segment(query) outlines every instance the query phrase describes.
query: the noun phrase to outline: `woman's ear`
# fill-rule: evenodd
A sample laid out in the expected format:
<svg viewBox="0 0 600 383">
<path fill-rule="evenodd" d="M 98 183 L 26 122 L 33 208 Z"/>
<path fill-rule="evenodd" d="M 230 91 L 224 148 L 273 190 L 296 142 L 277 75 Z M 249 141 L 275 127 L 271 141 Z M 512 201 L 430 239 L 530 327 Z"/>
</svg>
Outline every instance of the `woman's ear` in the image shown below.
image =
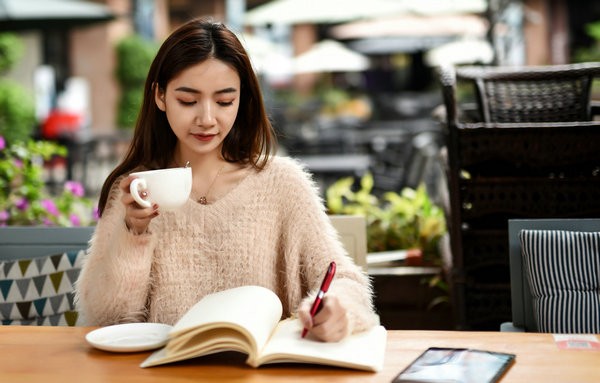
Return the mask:
<svg viewBox="0 0 600 383">
<path fill-rule="evenodd" d="M 155 102 L 157 106 L 160 110 L 164 112 L 166 109 L 165 97 L 165 93 L 158 84 L 155 83 L 154 89 L 155 97 Z"/>
</svg>

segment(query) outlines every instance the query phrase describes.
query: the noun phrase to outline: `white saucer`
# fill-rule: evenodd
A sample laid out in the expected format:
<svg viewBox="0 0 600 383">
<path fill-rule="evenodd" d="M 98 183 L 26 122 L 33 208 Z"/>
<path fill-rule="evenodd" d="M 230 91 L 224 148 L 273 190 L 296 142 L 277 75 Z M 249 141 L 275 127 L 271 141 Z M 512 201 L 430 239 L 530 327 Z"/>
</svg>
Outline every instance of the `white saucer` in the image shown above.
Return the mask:
<svg viewBox="0 0 600 383">
<path fill-rule="evenodd" d="M 128 323 L 103 327 L 92 331 L 85 335 L 86 341 L 93 346 L 102 350 L 116 352 L 131 352 L 151 350 L 164 346 L 168 339 L 168 334 L 173 326 L 157 323 Z"/>
</svg>

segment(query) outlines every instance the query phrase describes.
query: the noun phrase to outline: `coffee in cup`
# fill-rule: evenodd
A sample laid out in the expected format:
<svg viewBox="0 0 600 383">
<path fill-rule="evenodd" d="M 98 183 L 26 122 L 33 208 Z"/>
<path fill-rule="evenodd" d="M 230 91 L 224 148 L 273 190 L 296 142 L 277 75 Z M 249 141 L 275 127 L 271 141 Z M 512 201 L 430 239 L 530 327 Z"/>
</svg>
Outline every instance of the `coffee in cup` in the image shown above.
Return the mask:
<svg viewBox="0 0 600 383">
<path fill-rule="evenodd" d="M 142 207 L 150 207 L 154 204 L 158 204 L 160 210 L 174 210 L 184 205 L 189 198 L 192 187 L 192 174 L 191 167 L 185 167 L 171 168 L 143 171 L 131 173 L 131 175 L 137 177 L 130 183 L 130 192 L 135 201 Z M 140 194 L 144 190 L 147 194 L 146 199 L 142 198 Z"/>
</svg>

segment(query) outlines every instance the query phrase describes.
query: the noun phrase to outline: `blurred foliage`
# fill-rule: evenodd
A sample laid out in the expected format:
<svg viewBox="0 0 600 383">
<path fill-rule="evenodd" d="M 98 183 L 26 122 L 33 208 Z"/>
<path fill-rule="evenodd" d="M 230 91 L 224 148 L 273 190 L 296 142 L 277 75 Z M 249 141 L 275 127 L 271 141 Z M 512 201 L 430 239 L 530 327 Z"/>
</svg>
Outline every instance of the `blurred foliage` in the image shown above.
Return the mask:
<svg viewBox="0 0 600 383">
<path fill-rule="evenodd" d="M 596 21 L 585 25 L 585 29 L 587 34 L 595 40 L 595 42 L 592 46 L 578 49 L 574 52 L 573 59 L 574 62 L 595 62 L 600 61 L 600 21 Z"/>
<path fill-rule="evenodd" d="M 0 33 L 0 73 L 3 73 L 13 68 L 16 63 L 21 59 L 24 49 L 24 47 L 21 41 L 17 35 L 10 33 Z"/>
<path fill-rule="evenodd" d="M 25 90 L 20 84 L 6 79 L 0 79 L 0 134 L 10 143 L 27 140 L 32 134 L 35 128 L 35 110 L 33 98 Z"/>
<path fill-rule="evenodd" d="M 586 31 L 588 34 L 590 36 L 600 43 L 600 21 L 595 21 L 597 22 L 590 23 L 586 25 Z"/>
<path fill-rule="evenodd" d="M 0 134 L 7 142 L 12 143 L 19 141 L 26 141 L 31 135 L 35 128 L 35 109 L 33 96 L 27 93 L 24 87 L 16 82 L 6 79 L 0 79 Z M 0 33 L 0 73 L 5 73 L 14 67 L 21 58 L 24 47 L 23 43 L 17 35 L 9 33 Z"/>
<path fill-rule="evenodd" d="M 372 114 L 372 106 L 368 98 L 363 95 L 338 88 L 325 88 L 319 90 L 318 97 L 322 106 L 320 112 L 321 115 L 330 117 L 353 118 L 363 121 L 369 119 Z"/>
<path fill-rule="evenodd" d="M 139 88 L 132 88 L 122 89 L 121 92 L 117 118 L 119 128 L 126 129 L 133 128 L 135 125 L 136 119 L 143 101 L 143 85 Z"/>
<path fill-rule="evenodd" d="M 326 190 L 326 201 L 329 214 L 363 215 L 367 221 L 367 251 L 372 252 L 415 249 L 420 249 L 422 253 L 422 265 L 440 266 L 440 272 L 429 278 L 421 280 L 431 288 L 439 289 L 441 294 L 433 299 L 428 305 L 429 310 L 441 305 L 447 305 L 450 301 L 439 242 L 447 231 L 444 213 L 441 207 L 434 204 L 429 197 L 424 185 L 420 185 L 417 189 L 405 188 L 399 194 L 395 192 L 387 192 L 380 199 L 371 193 L 374 185 L 373 176 L 368 173 L 360 179 L 360 189 L 353 191 L 354 178 L 350 177 L 339 179 Z"/>
<path fill-rule="evenodd" d="M 50 160 L 55 156 L 65 157 L 68 153 L 65 147 L 49 141 L 35 141 L 19 142 L 7 146 L 4 138 L 0 135 L 0 226 L 14 225 L 27 226 L 43 225 L 48 226 L 83 226 L 94 225 L 97 220 L 97 210 L 93 201 L 85 196 L 85 190 L 80 183 L 72 181 L 65 181 L 62 192 L 58 195 L 52 195 L 48 192 L 44 179 L 44 162 Z"/>
<path fill-rule="evenodd" d="M 144 85 L 147 74 L 153 59 L 158 49 L 158 43 L 145 39 L 138 35 L 130 35 L 120 40 L 116 46 L 117 65 L 115 74 L 121 88 L 121 94 L 117 117 L 117 126 L 122 129 L 132 129 L 135 125 L 137 114 L 139 113 L 143 98 Z"/>
<path fill-rule="evenodd" d="M 441 256 L 439 248 L 439 241 L 446 232 L 446 226 L 443 210 L 432 202 L 427 193 L 425 186 L 421 185 L 417 189 L 405 188 L 399 194 L 395 192 L 387 192 L 383 195 L 381 200 L 371 193 L 373 188 L 373 178 L 371 174 L 366 174 L 360 180 L 360 188 L 354 192 L 354 178 L 350 177 L 339 179 L 326 190 L 327 207 L 330 214 L 338 214 L 361 215 L 367 219 L 367 246 L 369 252 L 386 251 L 405 249 L 422 249 L 424 262 L 436 265 L 441 265 Z"/>
</svg>

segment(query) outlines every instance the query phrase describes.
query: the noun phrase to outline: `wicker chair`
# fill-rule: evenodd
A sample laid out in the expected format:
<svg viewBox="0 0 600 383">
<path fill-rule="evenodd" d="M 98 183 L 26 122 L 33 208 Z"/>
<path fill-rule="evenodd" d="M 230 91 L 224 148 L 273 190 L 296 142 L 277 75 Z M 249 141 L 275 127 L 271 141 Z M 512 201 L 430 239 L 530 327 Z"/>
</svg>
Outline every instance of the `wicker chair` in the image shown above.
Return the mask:
<svg viewBox="0 0 600 383">
<path fill-rule="evenodd" d="M 600 62 L 555 66 L 521 67 L 463 67 L 456 70 L 458 81 L 470 81 L 475 85 L 478 105 L 481 112 L 483 121 L 489 123 L 538 122 L 587 121 L 592 120 L 592 109 L 590 101 L 590 91 L 594 77 L 600 77 Z"/>
<path fill-rule="evenodd" d="M 440 79 L 446 114 L 446 173 L 449 195 L 447 215 L 451 249 L 451 291 L 454 302 L 457 326 L 462 329 L 497 330 L 500 323 L 511 320 L 511 295 L 507 236 L 509 219 L 530 218 L 600 218 L 600 121 L 592 121 L 593 113 L 589 93 L 589 80 L 582 81 L 584 90 L 576 94 L 555 90 L 583 73 L 600 75 L 600 63 L 553 67 L 512 69 L 512 83 L 522 78 L 529 86 L 501 86 L 501 78 L 508 78 L 507 70 L 499 68 L 441 68 Z M 457 82 L 462 85 L 461 81 L 476 85 L 475 102 L 470 104 L 457 101 Z M 536 98 L 530 84 L 542 79 L 536 86 L 549 87 Z M 498 86 L 512 89 L 504 92 L 503 103 L 496 98 Z M 570 110 L 563 109 L 566 104 L 573 106 Z M 561 113 L 553 115 L 561 107 Z"/>
</svg>

